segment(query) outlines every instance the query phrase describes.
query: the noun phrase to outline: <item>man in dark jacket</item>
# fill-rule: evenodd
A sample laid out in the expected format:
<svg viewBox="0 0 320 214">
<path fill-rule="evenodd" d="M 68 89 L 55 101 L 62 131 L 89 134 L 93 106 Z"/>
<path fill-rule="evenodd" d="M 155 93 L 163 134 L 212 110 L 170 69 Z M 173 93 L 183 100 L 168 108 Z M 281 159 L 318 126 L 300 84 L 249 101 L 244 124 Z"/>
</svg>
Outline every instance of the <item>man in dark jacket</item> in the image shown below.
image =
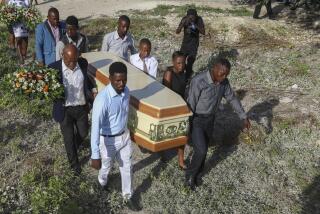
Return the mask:
<svg viewBox="0 0 320 214">
<path fill-rule="evenodd" d="M 50 64 L 49 67 L 55 69 L 59 72 L 60 79 L 60 83 L 64 85 L 64 99 L 56 101 L 53 106 L 53 117 L 60 125 L 69 162 L 72 168 L 76 174 L 80 174 L 81 170 L 78 158 L 77 149 L 86 136 L 87 136 L 89 127 L 88 122 L 89 103 L 92 103 L 93 99 L 96 95 L 94 87 L 88 77 L 87 72 L 88 63 L 86 59 L 82 58 L 79 58 L 79 54 L 77 48 L 72 44 L 67 44 L 63 51 L 63 59 Z"/>
<path fill-rule="evenodd" d="M 56 8 L 52 7 L 48 10 L 48 13 L 47 20 L 42 23 L 38 24 L 35 31 L 35 45 L 36 59 L 40 65 L 48 65 L 56 61 L 56 45 L 57 43 L 62 37 L 65 33 L 65 25 L 62 21 L 61 23 L 59 17 L 59 12 Z"/>
</svg>

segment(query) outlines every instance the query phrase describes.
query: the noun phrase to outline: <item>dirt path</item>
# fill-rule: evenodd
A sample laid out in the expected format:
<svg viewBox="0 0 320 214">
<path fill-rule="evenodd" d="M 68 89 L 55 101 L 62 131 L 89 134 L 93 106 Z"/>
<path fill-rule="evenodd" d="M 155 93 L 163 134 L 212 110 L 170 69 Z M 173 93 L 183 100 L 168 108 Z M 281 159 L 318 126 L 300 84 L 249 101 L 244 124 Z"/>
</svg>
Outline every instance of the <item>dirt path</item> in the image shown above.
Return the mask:
<svg viewBox="0 0 320 214">
<path fill-rule="evenodd" d="M 39 0 L 39 5 L 37 6 L 43 14 L 46 14 L 48 9 L 51 7 L 55 7 L 59 9 L 61 18 L 65 18 L 69 15 L 74 15 L 82 19 L 86 19 L 95 18 L 104 15 L 113 16 L 117 11 L 124 10 L 135 9 L 144 10 L 151 9 L 155 7 L 160 4 L 164 4 L 177 5 L 186 4 L 207 5 L 213 7 L 218 7 L 222 8 L 231 7 L 231 4 L 226 0 L 205 0 L 195 1 L 181 0 L 172 1 L 161 0 L 159 1 L 149 0 L 90 0 L 92 1 L 85 0 Z"/>
</svg>

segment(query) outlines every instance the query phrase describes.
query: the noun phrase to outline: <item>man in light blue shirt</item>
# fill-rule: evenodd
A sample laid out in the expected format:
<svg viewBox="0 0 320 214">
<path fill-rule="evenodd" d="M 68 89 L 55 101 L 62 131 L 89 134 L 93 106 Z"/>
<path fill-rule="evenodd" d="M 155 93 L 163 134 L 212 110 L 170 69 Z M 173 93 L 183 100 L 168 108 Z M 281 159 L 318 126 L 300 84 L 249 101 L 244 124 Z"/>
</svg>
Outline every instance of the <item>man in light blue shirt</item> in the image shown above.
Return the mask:
<svg viewBox="0 0 320 214">
<path fill-rule="evenodd" d="M 91 150 L 92 148 L 91 164 L 93 168 L 100 170 L 98 177 L 99 182 L 105 190 L 107 183 L 108 175 L 113 163 L 114 159 L 118 160 L 121 175 L 122 185 L 122 194 L 124 199 L 128 202 L 129 208 L 133 209 L 131 198 L 132 194 L 132 167 L 131 163 L 132 153 L 132 149 L 130 137 L 130 133 L 127 128 L 127 124 L 129 107 L 129 90 L 126 86 L 127 78 L 127 69 L 126 65 L 120 62 L 115 62 L 110 65 L 109 72 L 109 76 L 110 82 L 96 97 L 93 105 L 91 137 Z"/>
</svg>

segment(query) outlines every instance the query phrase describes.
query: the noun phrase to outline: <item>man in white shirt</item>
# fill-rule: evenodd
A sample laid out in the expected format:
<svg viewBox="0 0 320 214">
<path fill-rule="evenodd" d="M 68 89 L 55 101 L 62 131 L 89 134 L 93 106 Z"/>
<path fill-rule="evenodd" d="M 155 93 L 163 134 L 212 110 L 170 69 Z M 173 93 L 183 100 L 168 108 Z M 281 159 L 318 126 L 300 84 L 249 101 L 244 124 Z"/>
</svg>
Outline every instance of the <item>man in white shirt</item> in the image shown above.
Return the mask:
<svg viewBox="0 0 320 214">
<path fill-rule="evenodd" d="M 139 47 L 139 53 L 135 54 L 130 56 L 130 63 L 144 72 L 149 75 L 155 78 L 157 77 L 158 63 L 155 57 L 151 56 L 150 57 L 151 47 L 151 43 L 149 39 L 145 38 L 144 38 L 140 40 Z"/>
<path fill-rule="evenodd" d="M 123 15 L 119 17 L 118 22 L 118 27 L 117 31 L 112 32 L 105 35 L 103 41 L 101 51 L 106 52 L 110 52 L 114 53 L 125 60 L 128 61 L 129 57 L 129 51 L 131 55 L 132 55 L 136 53 L 136 51 L 134 47 L 134 41 L 131 35 L 128 31 L 130 26 L 130 20 L 127 15 Z"/>
<path fill-rule="evenodd" d="M 60 123 L 60 128 L 63 136 L 65 147 L 70 165 L 72 169 L 76 174 L 80 174 L 81 170 L 81 167 L 79 162 L 77 149 L 87 135 L 89 127 L 88 122 L 88 115 L 89 109 L 88 104 L 93 102 L 93 99 L 97 93 L 92 82 L 88 80 L 87 70 L 88 62 L 83 58 L 79 58 L 79 53 L 76 46 L 72 44 L 67 44 L 63 51 L 63 59 L 50 64 L 49 67 L 55 69 L 59 72 L 60 79 L 60 83 L 64 85 L 64 99 L 55 100 L 53 107 L 53 118 Z"/>
</svg>

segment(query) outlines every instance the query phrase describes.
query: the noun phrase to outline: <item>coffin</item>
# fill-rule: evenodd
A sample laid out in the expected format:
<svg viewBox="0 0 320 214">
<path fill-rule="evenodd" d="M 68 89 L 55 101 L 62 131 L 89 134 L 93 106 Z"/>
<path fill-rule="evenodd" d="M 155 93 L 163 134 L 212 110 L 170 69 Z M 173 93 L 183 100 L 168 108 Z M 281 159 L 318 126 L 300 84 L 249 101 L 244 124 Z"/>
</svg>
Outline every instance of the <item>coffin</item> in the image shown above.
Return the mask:
<svg viewBox="0 0 320 214">
<path fill-rule="evenodd" d="M 128 123 L 128 127 L 131 133 L 131 137 L 134 142 L 148 150 L 156 152 L 180 146 L 187 143 L 187 135 L 189 128 L 189 118 L 192 114 L 184 101 L 180 96 L 140 70 L 134 67 L 134 66 L 111 53 L 101 52 L 92 52 L 81 55 L 89 61 L 88 73 L 94 76 L 98 86 L 98 91 L 102 90 L 109 81 L 108 77 L 109 73 L 109 67 L 112 62 L 119 61 L 125 63 L 128 69 L 128 76 L 127 86 L 130 91 L 130 105 Z"/>
</svg>

